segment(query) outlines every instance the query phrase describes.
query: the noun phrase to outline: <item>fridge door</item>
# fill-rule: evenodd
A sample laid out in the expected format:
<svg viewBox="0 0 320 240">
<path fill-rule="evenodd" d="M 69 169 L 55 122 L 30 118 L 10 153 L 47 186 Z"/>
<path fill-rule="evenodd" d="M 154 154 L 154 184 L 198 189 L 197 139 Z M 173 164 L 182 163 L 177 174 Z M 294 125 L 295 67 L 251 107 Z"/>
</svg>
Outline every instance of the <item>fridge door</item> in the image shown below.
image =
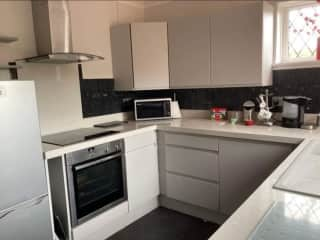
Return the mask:
<svg viewBox="0 0 320 240">
<path fill-rule="evenodd" d="M 7 210 L 0 212 L 0 239 L 7 240 L 52 240 L 53 238 L 52 226 L 51 226 L 49 206 L 48 196 L 46 195 L 41 197 L 33 200 L 26 203 L 20 204 L 18 208 Z"/>
<path fill-rule="evenodd" d="M 42 152 L 41 140 L 38 116 L 35 89 L 33 81 L 0 81 L 0 124 L 1 128 L 0 139 L 0 191 L 1 195 L 0 200 L 0 211 L 8 208 L 17 204 L 47 193 L 47 186 L 45 174 L 44 163 Z"/>
</svg>

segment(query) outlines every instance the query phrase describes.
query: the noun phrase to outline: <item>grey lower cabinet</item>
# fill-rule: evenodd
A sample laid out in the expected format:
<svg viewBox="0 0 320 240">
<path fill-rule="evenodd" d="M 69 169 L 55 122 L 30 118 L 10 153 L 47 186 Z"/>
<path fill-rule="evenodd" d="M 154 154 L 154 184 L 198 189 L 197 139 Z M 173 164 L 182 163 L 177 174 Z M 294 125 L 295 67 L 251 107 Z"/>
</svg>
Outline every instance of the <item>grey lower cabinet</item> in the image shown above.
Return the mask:
<svg viewBox="0 0 320 240">
<path fill-rule="evenodd" d="M 219 170 L 218 147 L 218 142 L 216 138 L 201 136 L 159 132 L 159 150 L 160 184 L 161 194 L 167 198 L 176 200 L 180 203 L 188 204 L 198 210 L 203 209 L 219 212 Z"/>
<path fill-rule="evenodd" d="M 220 178 L 220 211 L 225 214 L 229 215 L 233 213 L 270 174 L 293 150 L 294 146 L 290 144 L 273 143 L 269 142 L 252 141 L 229 139 L 223 139 L 219 141 Z"/>
<path fill-rule="evenodd" d="M 290 144 L 227 138 L 199 135 L 184 134 L 160 131 L 158 136 L 159 150 L 160 188 L 162 197 L 166 199 L 172 199 L 175 201 L 174 208 L 178 206 L 177 210 L 186 209 L 185 205 L 193 207 L 198 211 L 208 211 L 216 215 L 227 216 L 232 214 L 289 154 L 293 150 L 295 146 Z M 197 217 L 201 217 L 204 215 L 198 214 Z M 183 207 L 179 207 L 180 202 Z"/>
</svg>

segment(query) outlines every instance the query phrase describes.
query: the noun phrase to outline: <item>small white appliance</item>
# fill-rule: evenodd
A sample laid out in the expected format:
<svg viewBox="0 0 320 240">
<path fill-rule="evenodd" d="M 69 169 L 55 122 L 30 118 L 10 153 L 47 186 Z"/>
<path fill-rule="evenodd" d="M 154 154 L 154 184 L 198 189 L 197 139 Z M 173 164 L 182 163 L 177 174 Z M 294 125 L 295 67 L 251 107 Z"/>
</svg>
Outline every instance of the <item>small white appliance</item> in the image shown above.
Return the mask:
<svg viewBox="0 0 320 240">
<path fill-rule="evenodd" d="M 171 98 L 160 98 L 156 99 L 143 99 L 135 100 L 134 103 L 134 108 L 135 120 L 139 121 L 140 120 L 152 120 L 167 119 L 171 119 L 172 117 L 172 102 Z"/>
<path fill-rule="evenodd" d="M 171 114 L 172 118 L 177 119 L 181 118 L 182 117 L 181 114 L 180 107 L 178 101 L 172 101 L 171 104 Z"/>
</svg>

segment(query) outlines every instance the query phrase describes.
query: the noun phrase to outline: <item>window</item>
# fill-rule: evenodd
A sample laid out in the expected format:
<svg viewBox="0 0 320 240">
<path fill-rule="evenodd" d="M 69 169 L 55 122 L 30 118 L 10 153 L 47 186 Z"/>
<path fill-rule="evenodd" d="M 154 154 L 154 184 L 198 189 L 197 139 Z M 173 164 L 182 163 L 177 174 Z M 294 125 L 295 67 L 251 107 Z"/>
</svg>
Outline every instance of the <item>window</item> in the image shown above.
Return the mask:
<svg viewBox="0 0 320 240">
<path fill-rule="evenodd" d="M 320 4 L 315 1 L 301 1 L 299 2 L 291 2 L 280 5 L 279 9 L 278 28 L 278 43 L 279 43 L 276 62 L 286 63 L 287 62 L 316 61 L 318 40 L 320 36 Z"/>
</svg>

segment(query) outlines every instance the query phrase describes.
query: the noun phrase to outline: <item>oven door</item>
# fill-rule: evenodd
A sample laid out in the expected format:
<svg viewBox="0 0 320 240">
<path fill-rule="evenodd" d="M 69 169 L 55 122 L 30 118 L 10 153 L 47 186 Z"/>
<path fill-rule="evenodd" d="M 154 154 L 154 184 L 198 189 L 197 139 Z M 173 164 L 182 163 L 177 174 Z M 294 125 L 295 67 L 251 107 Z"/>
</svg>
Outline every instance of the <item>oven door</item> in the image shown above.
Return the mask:
<svg viewBox="0 0 320 240">
<path fill-rule="evenodd" d="M 69 182 L 69 188 L 70 202 L 72 221 L 72 226 L 76 226 L 98 214 L 122 202 L 127 200 L 126 182 L 124 160 L 124 155 L 120 153 L 109 155 L 102 158 L 92 160 L 69 167 L 68 172 Z"/>
<path fill-rule="evenodd" d="M 135 119 L 138 120 L 149 120 L 162 119 L 166 119 L 171 118 L 171 101 L 169 100 L 143 100 L 135 102 Z"/>
</svg>

